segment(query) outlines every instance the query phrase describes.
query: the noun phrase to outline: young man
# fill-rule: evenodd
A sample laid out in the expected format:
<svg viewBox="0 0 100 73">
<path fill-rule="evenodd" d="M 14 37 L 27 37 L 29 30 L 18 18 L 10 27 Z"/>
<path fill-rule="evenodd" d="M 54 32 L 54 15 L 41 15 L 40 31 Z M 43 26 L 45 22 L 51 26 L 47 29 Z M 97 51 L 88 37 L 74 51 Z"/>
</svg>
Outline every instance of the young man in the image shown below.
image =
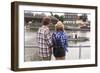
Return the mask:
<svg viewBox="0 0 100 73">
<path fill-rule="evenodd" d="M 43 24 L 42 27 L 39 28 L 38 33 L 38 40 L 39 54 L 40 60 L 51 60 L 51 47 L 52 43 L 51 36 L 48 26 L 50 22 L 50 18 L 48 17 L 44 17 L 42 23 Z"/>
</svg>

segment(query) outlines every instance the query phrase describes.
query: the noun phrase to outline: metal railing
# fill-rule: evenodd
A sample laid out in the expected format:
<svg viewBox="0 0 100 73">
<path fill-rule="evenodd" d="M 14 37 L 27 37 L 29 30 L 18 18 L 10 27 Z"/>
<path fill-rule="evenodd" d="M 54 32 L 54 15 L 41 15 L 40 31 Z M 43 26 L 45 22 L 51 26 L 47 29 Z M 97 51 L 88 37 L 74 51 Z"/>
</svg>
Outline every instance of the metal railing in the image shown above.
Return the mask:
<svg viewBox="0 0 100 73">
<path fill-rule="evenodd" d="M 67 46 L 70 48 L 77 48 L 86 47 L 90 47 L 90 45 L 86 45 L 84 46 L 80 45 L 78 46 Z M 34 45 L 26 45 L 23 47 L 28 48 L 38 48 L 38 46 Z"/>
<path fill-rule="evenodd" d="M 85 45 L 87 46 L 78 45 L 80 46 L 68 46 L 68 48 L 79 48 L 78 51 L 79 49 L 79 54 L 78 58 L 81 59 L 82 57 L 82 48 L 84 48 L 89 47 L 90 49 L 90 45 Z M 38 48 L 38 46 L 30 45 L 26 45 L 23 47 L 28 48 Z"/>
</svg>

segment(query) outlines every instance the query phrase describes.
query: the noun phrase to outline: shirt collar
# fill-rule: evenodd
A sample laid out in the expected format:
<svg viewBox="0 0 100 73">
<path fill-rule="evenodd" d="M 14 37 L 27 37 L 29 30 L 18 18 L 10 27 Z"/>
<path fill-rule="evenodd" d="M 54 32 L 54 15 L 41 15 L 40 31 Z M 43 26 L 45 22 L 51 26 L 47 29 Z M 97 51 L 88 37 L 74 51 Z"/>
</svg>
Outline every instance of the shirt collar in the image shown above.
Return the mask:
<svg viewBox="0 0 100 73">
<path fill-rule="evenodd" d="M 48 28 L 48 26 L 44 25 L 42 27 Z"/>
</svg>

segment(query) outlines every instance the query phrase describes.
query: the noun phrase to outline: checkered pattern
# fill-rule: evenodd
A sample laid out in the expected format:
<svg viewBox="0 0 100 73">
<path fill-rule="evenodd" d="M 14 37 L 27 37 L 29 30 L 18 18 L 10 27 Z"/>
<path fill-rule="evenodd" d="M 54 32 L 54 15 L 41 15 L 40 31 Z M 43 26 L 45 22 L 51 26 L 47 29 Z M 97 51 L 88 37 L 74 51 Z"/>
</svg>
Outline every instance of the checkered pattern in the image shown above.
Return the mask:
<svg viewBox="0 0 100 73">
<path fill-rule="evenodd" d="M 51 35 L 48 27 L 47 26 L 43 26 L 39 28 L 37 37 L 39 38 L 37 38 L 38 42 L 39 52 L 40 57 L 46 57 L 50 56 L 50 49 L 49 49 L 52 44 Z"/>
<path fill-rule="evenodd" d="M 68 48 L 68 38 L 66 34 L 67 33 L 65 33 L 62 31 L 59 32 L 55 32 L 52 34 L 52 38 L 53 48 L 54 46 L 57 47 L 62 47 L 68 52 L 67 46 Z M 59 40 L 58 41 L 58 39 L 59 39 Z"/>
</svg>

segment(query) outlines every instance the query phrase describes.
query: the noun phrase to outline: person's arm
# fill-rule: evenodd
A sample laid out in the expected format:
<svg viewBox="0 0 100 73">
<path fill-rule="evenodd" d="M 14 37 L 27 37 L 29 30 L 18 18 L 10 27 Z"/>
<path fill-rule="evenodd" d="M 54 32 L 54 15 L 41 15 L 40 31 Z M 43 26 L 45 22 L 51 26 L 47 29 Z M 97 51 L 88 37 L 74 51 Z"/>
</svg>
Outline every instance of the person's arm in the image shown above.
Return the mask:
<svg viewBox="0 0 100 73">
<path fill-rule="evenodd" d="M 68 48 L 67 50 L 68 44 L 68 38 L 66 34 L 64 35 L 63 35 L 62 39 L 62 43 L 64 47 L 64 48 L 68 53 Z"/>
<path fill-rule="evenodd" d="M 65 39 L 65 46 L 67 53 L 68 51 L 68 47 L 67 49 L 68 45 L 68 36 L 66 36 Z"/>
<path fill-rule="evenodd" d="M 45 34 L 46 36 L 46 38 L 47 46 L 48 44 L 51 49 L 52 45 L 52 36 L 49 30 L 50 29 L 46 30 Z"/>
</svg>

